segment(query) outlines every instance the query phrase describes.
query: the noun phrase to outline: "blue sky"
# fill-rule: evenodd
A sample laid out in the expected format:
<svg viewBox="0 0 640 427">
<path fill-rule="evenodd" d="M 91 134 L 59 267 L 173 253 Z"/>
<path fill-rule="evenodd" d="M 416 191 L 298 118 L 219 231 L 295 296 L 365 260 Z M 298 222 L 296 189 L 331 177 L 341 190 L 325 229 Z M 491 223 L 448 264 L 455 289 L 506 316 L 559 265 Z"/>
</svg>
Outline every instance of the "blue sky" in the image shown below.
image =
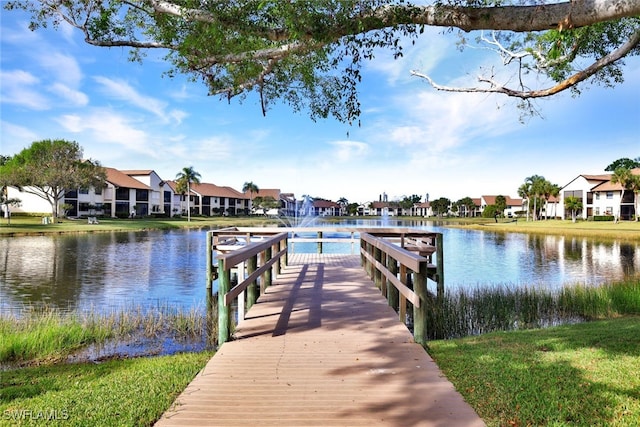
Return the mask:
<svg viewBox="0 0 640 427">
<path fill-rule="evenodd" d="M 156 55 L 149 56 L 142 65 L 129 62 L 127 50 L 86 46 L 80 33 L 68 27 L 30 32 L 26 15 L 1 10 L 0 111 L 0 154 L 13 155 L 37 140 L 60 138 L 79 142 L 86 157 L 100 161 L 102 165 L 122 169 L 154 169 L 163 179 L 173 179 L 184 166 L 193 166 L 204 181 L 239 189 L 249 180 L 261 188 L 278 188 L 284 192 L 364 203 L 386 193 L 391 200 L 414 194 L 455 199 L 501 194 L 517 197 L 517 189 L 527 176 L 539 174 L 562 187 L 581 173 L 602 173 L 607 165 L 620 157 L 640 157 L 640 61 L 636 58 L 626 59 L 625 83 L 611 89 L 592 86 L 576 99 L 568 93 L 535 103 L 544 117 L 521 121 L 515 101 L 495 95 L 451 94 L 434 91 L 425 81 L 409 75 L 412 68 L 430 75 L 440 84 L 470 86 L 482 67 L 494 67 L 501 76 L 500 60 L 492 52 L 469 49 L 461 53 L 455 47 L 456 35 L 443 35 L 438 29 L 428 29 L 415 45 L 407 44 L 404 58 L 396 61 L 383 51 L 365 65 L 363 83 L 360 89 L 362 107 L 361 126 L 350 126 L 331 120 L 313 122 L 305 112 L 295 114 L 288 106 L 276 106 L 263 118 L 257 96 L 251 95 L 241 104 L 206 96 L 206 88 L 181 76 L 173 79 L 161 75 L 170 68 Z"/>
</svg>

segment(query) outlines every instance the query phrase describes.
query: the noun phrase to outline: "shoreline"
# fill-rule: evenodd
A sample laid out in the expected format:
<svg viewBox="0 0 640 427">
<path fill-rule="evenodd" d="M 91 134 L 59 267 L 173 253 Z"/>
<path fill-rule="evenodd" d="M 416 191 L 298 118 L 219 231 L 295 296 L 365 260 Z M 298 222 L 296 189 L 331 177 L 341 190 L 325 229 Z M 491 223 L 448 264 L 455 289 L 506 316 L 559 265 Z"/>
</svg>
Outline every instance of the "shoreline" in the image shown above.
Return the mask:
<svg viewBox="0 0 640 427">
<path fill-rule="evenodd" d="M 167 218 L 113 219 L 109 218 L 101 219 L 99 224 L 89 224 L 83 220 L 62 219 L 58 224 L 40 224 L 40 217 L 17 216 L 12 218 L 10 225 L 0 222 L 0 238 L 5 237 L 43 236 L 53 234 L 64 235 L 103 232 L 118 232 L 189 229 L 213 229 L 234 226 L 264 227 L 281 225 L 281 220 L 263 217 L 234 217 L 230 218 L 192 217 L 190 223 L 183 218 Z M 393 217 L 388 221 L 412 221 L 431 222 L 443 227 L 489 231 L 499 233 L 517 233 L 555 235 L 635 242 L 640 242 L 640 222 L 626 221 L 617 223 L 609 222 L 579 221 L 575 223 L 569 220 L 558 220 L 554 219 L 533 221 L 505 219 L 500 219 L 497 223 L 493 219 L 479 218 Z M 328 217 L 323 219 L 330 223 L 352 218 L 378 220 L 381 217 Z"/>
</svg>

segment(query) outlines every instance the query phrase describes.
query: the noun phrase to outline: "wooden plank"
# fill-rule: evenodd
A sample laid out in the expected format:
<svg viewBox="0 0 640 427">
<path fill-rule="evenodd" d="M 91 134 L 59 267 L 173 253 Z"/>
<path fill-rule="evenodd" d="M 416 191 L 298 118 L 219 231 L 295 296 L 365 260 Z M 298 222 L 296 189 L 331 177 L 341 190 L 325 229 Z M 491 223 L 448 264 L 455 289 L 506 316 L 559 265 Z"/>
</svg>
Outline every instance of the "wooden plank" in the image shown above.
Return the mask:
<svg viewBox="0 0 640 427">
<path fill-rule="evenodd" d="M 443 375 L 423 348 L 414 342 L 411 335 L 360 267 L 360 257 L 350 255 L 290 254 L 290 263 L 247 313 L 245 320 L 236 330 L 234 341 L 227 341 L 155 425 L 160 426 L 326 426 L 416 426 L 483 426 L 483 422 Z"/>
</svg>

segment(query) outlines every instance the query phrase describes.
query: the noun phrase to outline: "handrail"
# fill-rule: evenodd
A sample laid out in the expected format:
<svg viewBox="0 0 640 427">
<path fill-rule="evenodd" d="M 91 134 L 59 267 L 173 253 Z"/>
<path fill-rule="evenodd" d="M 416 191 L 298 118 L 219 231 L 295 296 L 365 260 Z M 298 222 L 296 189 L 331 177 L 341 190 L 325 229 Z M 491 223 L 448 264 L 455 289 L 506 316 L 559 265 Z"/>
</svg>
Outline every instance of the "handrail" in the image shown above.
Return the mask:
<svg viewBox="0 0 640 427">
<path fill-rule="evenodd" d="M 400 235 L 386 232 L 378 233 L 374 232 L 370 233 L 366 232 L 360 235 L 361 243 L 361 256 L 365 269 L 376 285 L 387 299 L 390 306 L 394 308 L 399 314 L 400 320 L 404 322 L 406 318 L 406 305 L 407 301 L 413 305 L 413 331 L 415 341 L 421 344 L 425 344 L 427 340 L 427 322 L 430 305 L 426 303 L 429 298 L 429 292 L 427 288 L 427 278 L 437 282 L 437 297 L 439 301 L 444 293 L 442 247 L 442 235 L 438 233 L 400 233 Z M 433 253 L 437 253 L 436 264 L 431 264 Z"/>
<path fill-rule="evenodd" d="M 230 307 L 233 301 L 245 292 L 251 285 L 255 285 L 258 277 L 262 277 L 261 287 L 271 286 L 272 268 L 276 267 L 276 274 L 280 272 L 278 261 L 287 256 L 287 243 L 288 233 L 284 232 L 266 236 L 257 229 L 253 229 L 253 238 L 257 235 L 265 239 L 255 242 L 251 242 L 252 232 L 240 232 L 236 229 L 224 229 L 207 233 L 207 264 L 210 269 L 213 259 L 212 252 L 216 247 L 215 242 L 220 243 L 222 238 L 222 243 L 228 243 L 228 237 L 241 234 L 245 236 L 247 244 L 226 252 L 217 254 L 219 286 L 218 291 L 218 344 L 220 345 L 230 339 L 231 323 L 231 312 Z M 249 276 L 231 288 L 231 268 L 242 265 L 241 269 L 244 276 L 244 264 L 248 260 L 254 268 L 249 268 Z M 257 297 L 256 292 L 251 292 L 248 302 L 249 306 L 256 302 Z M 211 276 L 209 275 L 207 285 L 211 292 Z M 260 255 L 261 266 L 257 268 L 257 256 Z M 244 312 L 244 296 L 240 306 Z M 245 313 L 239 313 L 241 319 Z M 231 247 L 223 245 L 227 250 Z"/>
<path fill-rule="evenodd" d="M 261 294 L 271 284 L 272 274 L 279 274 L 281 267 L 287 264 L 289 243 L 300 242 L 318 242 L 318 253 L 322 253 L 322 242 L 356 242 L 355 233 L 359 234 L 361 260 L 366 271 L 394 309 L 398 312 L 401 321 L 406 322 L 407 301 L 413 308 L 413 331 L 416 342 L 426 344 L 428 310 L 434 306 L 427 301 L 434 300 L 427 288 L 427 278 L 437 282 L 437 299 L 441 300 L 444 293 L 442 234 L 406 228 L 311 227 L 295 228 L 269 227 L 260 228 L 248 227 L 232 227 L 207 232 L 207 288 L 211 294 L 213 278 L 217 272 L 219 277 L 218 300 L 218 345 L 230 339 L 231 321 L 230 305 L 238 298 L 238 320 L 242 320 L 244 316 L 244 292 L 247 291 L 247 309 L 257 301 L 257 284 L 259 279 Z M 351 238 L 337 237 L 324 237 L 326 232 L 351 233 Z M 238 284 L 231 288 L 231 269 L 238 268 Z M 298 233 L 315 233 L 318 237 L 293 237 Z M 213 261 L 213 250 L 217 251 L 217 271 Z M 245 278 L 245 262 L 248 276 Z"/>
</svg>

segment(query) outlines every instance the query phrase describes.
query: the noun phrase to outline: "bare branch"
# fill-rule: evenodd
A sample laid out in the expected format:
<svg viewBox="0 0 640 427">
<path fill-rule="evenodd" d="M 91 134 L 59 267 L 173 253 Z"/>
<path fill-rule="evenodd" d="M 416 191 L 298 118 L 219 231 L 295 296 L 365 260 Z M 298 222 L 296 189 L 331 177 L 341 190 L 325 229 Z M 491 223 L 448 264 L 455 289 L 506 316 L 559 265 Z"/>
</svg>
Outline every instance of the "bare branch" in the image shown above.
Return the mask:
<svg viewBox="0 0 640 427">
<path fill-rule="evenodd" d="M 548 97 L 574 86 L 590 77 L 603 68 L 613 63 L 627 55 L 630 51 L 640 44 L 640 30 L 637 30 L 629 39 L 629 40 L 614 51 L 606 55 L 595 62 L 585 69 L 574 74 L 568 78 L 547 89 L 535 90 L 519 90 L 506 87 L 487 77 L 478 77 L 478 82 L 490 84 L 488 88 L 472 87 L 452 87 L 440 85 L 434 82 L 429 76 L 414 70 L 410 71 L 411 75 L 426 79 L 432 87 L 440 91 L 472 93 L 501 93 L 513 97 L 524 99 Z"/>
</svg>

